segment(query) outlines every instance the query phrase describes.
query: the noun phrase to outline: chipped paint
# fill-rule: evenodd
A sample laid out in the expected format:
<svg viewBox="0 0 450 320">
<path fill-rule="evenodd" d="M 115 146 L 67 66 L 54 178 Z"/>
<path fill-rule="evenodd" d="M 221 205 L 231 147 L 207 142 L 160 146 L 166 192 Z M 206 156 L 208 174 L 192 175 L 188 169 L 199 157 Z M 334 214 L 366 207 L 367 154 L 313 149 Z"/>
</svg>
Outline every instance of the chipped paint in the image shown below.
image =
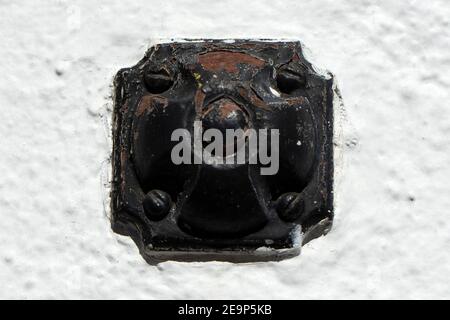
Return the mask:
<svg viewBox="0 0 450 320">
<path fill-rule="evenodd" d="M 249 65 L 253 67 L 261 68 L 265 63 L 265 61 L 245 53 L 228 51 L 214 51 L 199 55 L 199 62 L 204 69 L 208 71 L 218 72 L 225 71 L 231 73 L 236 73 L 239 71 L 238 66 L 240 64 L 244 64 Z"/>
</svg>

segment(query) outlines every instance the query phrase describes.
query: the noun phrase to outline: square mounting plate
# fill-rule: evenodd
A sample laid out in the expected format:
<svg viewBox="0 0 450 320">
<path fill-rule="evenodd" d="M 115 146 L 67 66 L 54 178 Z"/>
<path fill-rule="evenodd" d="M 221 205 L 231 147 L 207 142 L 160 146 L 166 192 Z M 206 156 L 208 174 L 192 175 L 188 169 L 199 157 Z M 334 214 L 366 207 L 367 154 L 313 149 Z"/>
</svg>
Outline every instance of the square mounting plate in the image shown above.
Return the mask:
<svg viewBox="0 0 450 320">
<path fill-rule="evenodd" d="M 118 233 L 131 236 L 138 246 L 143 257 L 151 264 L 167 260 L 197 261 L 204 260 L 222 260 L 239 262 L 277 260 L 298 255 L 303 244 L 330 231 L 333 214 L 333 76 L 319 74 L 305 58 L 299 41 L 206 40 L 159 44 L 150 48 L 142 60 L 132 67 L 122 69 L 116 74 L 113 120 L 113 176 L 111 200 L 113 230 Z M 262 169 L 269 164 L 251 163 L 248 156 L 242 164 L 220 164 L 195 161 L 196 145 L 187 143 L 184 156 L 193 162 L 176 163 L 172 155 L 180 142 L 172 138 L 178 128 L 196 136 L 195 124 L 200 122 L 200 130 L 214 129 L 224 133 L 229 129 L 240 129 L 244 132 L 259 132 L 266 130 L 277 132 L 277 143 L 269 147 L 272 156 L 278 155 L 276 172 L 264 175 Z M 255 152 L 259 152 L 263 141 L 259 135 Z M 242 144 L 248 146 L 249 139 L 247 135 Z"/>
</svg>

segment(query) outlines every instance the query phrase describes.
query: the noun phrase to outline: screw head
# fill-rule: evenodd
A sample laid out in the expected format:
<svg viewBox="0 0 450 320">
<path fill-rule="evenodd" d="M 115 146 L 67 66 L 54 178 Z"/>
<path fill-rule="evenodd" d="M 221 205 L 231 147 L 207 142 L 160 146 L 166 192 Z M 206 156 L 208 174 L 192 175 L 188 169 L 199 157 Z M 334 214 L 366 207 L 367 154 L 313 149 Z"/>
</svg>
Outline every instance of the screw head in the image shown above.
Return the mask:
<svg viewBox="0 0 450 320">
<path fill-rule="evenodd" d="M 145 197 L 143 201 L 143 206 L 146 216 L 151 220 L 155 221 L 162 220 L 168 213 L 170 209 L 171 200 L 169 195 L 165 192 L 160 190 L 155 189 L 148 192 Z"/>
<path fill-rule="evenodd" d="M 276 202 L 276 210 L 280 218 L 285 221 L 291 222 L 299 218 L 303 214 L 305 207 L 304 201 L 301 197 L 299 193 L 292 192 L 286 193 L 280 196 Z"/>
<path fill-rule="evenodd" d="M 144 79 L 147 90 L 151 93 L 155 94 L 159 94 L 164 92 L 170 89 L 174 85 L 174 80 L 171 74 L 167 70 L 163 69 L 157 70 L 153 70 L 149 67 L 144 74 Z"/>
</svg>

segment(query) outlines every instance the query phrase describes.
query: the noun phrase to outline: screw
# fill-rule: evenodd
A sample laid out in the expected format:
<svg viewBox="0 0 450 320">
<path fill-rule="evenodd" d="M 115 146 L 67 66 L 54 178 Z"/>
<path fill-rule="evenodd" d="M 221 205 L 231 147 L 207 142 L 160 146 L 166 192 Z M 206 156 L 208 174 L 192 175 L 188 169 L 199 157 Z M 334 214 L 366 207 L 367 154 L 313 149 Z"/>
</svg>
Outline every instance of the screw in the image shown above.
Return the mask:
<svg viewBox="0 0 450 320">
<path fill-rule="evenodd" d="M 305 207 L 304 201 L 301 197 L 299 193 L 290 192 L 292 193 L 287 193 L 280 196 L 276 202 L 276 210 L 280 218 L 283 220 L 291 222 L 297 219 L 301 216 L 304 211 Z"/>
<path fill-rule="evenodd" d="M 155 189 L 148 192 L 145 197 L 143 201 L 143 207 L 147 217 L 151 220 L 156 221 L 163 219 L 168 213 L 170 209 L 171 200 L 169 195 L 165 192 L 160 190 Z"/>
</svg>

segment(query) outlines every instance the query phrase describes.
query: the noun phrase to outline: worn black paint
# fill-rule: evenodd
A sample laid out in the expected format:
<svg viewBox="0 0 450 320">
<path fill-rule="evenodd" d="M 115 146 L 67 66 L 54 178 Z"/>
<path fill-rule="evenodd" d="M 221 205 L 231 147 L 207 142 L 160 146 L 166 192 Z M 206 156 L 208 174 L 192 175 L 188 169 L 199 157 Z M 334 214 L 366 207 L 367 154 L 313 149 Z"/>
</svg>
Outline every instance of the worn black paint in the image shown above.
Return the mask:
<svg viewBox="0 0 450 320">
<path fill-rule="evenodd" d="M 326 78 L 316 73 L 309 62 L 305 60 L 299 42 L 266 42 L 238 40 L 232 43 L 215 40 L 213 41 L 161 44 L 151 48 L 137 65 L 119 71 L 115 79 L 115 99 L 113 133 L 112 227 L 116 232 L 131 236 L 138 245 L 143 256 L 150 262 L 172 259 L 185 260 L 221 260 L 244 261 L 279 259 L 297 254 L 299 250 L 293 242 L 292 233 L 296 226 L 302 226 L 303 243 L 328 232 L 331 226 L 333 211 L 332 185 L 333 181 L 333 107 L 332 76 Z M 280 170 L 275 176 L 260 176 L 257 165 L 245 165 L 232 168 L 219 169 L 205 165 L 173 165 L 169 152 L 176 143 L 170 141 L 171 132 L 178 127 L 192 129 L 194 119 L 203 119 L 204 125 L 221 129 L 240 127 L 265 128 L 276 128 L 280 130 Z M 219 102 L 237 110 L 235 118 L 224 120 L 216 113 L 205 113 L 206 109 Z M 254 251 L 263 245 L 276 249 L 269 251 Z M 277 97 L 269 87 L 279 90 L 281 95 Z"/>
</svg>

